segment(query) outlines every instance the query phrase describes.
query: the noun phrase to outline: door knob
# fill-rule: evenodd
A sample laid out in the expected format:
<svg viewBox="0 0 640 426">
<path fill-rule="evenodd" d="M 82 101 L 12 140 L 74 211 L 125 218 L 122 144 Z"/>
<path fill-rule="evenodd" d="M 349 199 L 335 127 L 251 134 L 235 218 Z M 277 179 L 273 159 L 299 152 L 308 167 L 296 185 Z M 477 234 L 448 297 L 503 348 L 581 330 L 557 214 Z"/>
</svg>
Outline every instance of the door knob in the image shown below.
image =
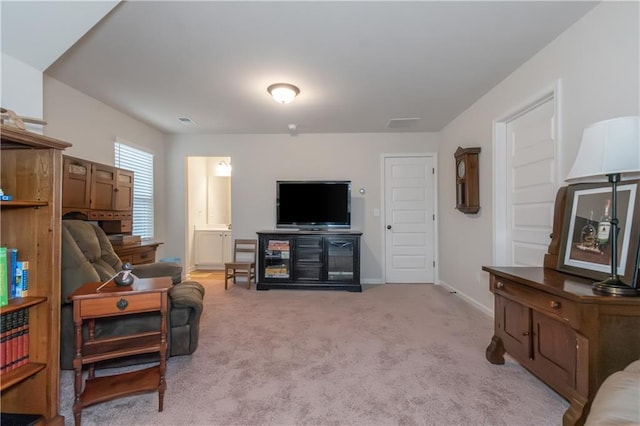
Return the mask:
<svg viewBox="0 0 640 426">
<path fill-rule="evenodd" d="M 391 225 L 387 225 L 387 227 L 385 227 L 389 230 L 392 228 Z"/>
</svg>

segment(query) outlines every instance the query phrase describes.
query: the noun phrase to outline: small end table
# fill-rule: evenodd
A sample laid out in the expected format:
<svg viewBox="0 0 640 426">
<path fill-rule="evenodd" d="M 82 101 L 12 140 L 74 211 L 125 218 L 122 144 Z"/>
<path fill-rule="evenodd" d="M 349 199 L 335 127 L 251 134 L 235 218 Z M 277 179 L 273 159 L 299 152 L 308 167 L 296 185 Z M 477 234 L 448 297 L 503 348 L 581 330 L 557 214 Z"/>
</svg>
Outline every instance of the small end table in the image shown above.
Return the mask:
<svg viewBox="0 0 640 426">
<path fill-rule="evenodd" d="M 82 408 L 95 404 L 138 393 L 158 391 L 159 399 L 159 411 L 163 411 L 163 399 L 166 388 L 165 375 L 166 370 L 168 291 L 172 285 L 170 277 L 138 279 L 130 286 L 116 286 L 114 282 L 104 283 L 87 283 L 76 290 L 69 298 L 73 303 L 76 354 L 73 363 L 75 374 L 75 398 L 73 410 L 76 425 L 80 425 Z M 100 318 L 135 314 L 158 311 L 161 316 L 160 329 L 123 336 L 95 337 L 95 319 Z M 158 365 L 136 371 L 95 378 L 95 363 L 116 358 L 158 352 L 161 358 Z M 83 339 L 82 326 L 86 320 L 89 332 L 87 340 Z M 88 376 L 83 388 L 82 368 L 88 364 Z"/>
</svg>

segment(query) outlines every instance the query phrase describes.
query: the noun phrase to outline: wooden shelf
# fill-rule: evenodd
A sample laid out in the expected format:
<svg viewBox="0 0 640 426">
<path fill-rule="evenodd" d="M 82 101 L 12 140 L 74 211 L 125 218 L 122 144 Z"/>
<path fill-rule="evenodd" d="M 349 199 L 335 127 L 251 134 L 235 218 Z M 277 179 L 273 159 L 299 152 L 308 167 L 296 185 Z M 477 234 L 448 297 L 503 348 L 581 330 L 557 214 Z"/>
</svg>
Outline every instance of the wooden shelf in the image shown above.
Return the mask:
<svg viewBox="0 0 640 426">
<path fill-rule="evenodd" d="M 140 354 L 158 352 L 161 344 L 161 334 L 158 330 L 153 332 L 141 333 L 130 335 L 111 338 L 91 340 L 84 343 L 82 350 L 82 364 L 88 364 L 116 358 Z"/>
<path fill-rule="evenodd" d="M 4 314 L 16 311 L 22 309 L 31 307 L 47 301 L 47 297 L 37 297 L 32 296 L 28 297 L 18 298 L 9 299 L 9 304 L 4 306 L 0 308 L 0 314 Z"/>
<path fill-rule="evenodd" d="M 37 201 L 15 200 L 10 201 L 0 201 L 0 207 L 5 208 L 17 208 L 44 207 L 48 206 L 49 203 L 45 201 Z"/>
<path fill-rule="evenodd" d="M 157 365 L 149 368 L 121 374 L 94 378 L 86 380 L 84 389 L 80 397 L 82 406 L 84 407 L 98 403 L 107 401 L 126 396 L 153 391 L 157 390 L 160 385 L 160 366 Z"/>
<path fill-rule="evenodd" d="M 46 365 L 41 363 L 29 363 L 15 369 L 0 376 L 0 391 L 3 391 L 33 376 L 46 367 Z"/>
</svg>

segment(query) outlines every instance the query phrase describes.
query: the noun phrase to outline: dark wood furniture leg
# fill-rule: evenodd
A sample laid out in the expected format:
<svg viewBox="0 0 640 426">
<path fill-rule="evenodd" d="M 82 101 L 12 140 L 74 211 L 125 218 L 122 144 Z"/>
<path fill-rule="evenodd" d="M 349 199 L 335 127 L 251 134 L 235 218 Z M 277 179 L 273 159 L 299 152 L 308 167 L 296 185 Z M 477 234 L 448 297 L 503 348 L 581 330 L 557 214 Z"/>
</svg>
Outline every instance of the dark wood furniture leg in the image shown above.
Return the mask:
<svg viewBox="0 0 640 426">
<path fill-rule="evenodd" d="M 505 363 L 504 357 L 505 351 L 504 346 L 502 341 L 499 337 L 494 335 L 489 345 L 486 350 L 486 358 L 491 364 L 501 365 Z"/>
</svg>

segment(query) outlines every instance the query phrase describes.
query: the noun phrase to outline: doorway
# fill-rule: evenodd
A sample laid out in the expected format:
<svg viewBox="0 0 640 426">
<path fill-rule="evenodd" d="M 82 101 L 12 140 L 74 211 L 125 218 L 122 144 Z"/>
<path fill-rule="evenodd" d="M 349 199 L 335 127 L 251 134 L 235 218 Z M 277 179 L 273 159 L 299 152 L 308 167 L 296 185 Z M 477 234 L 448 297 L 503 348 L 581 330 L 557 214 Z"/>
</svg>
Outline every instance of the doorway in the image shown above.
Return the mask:
<svg viewBox="0 0 640 426">
<path fill-rule="evenodd" d="M 382 159 L 384 175 L 384 222 L 385 283 L 434 283 L 436 274 L 435 249 L 436 245 L 435 220 L 436 201 L 435 154 L 395 155 L 385 154 Z"/>
<path fill-rule="evenodd" d="M 562 174 L 560 169 L 559 116 L 559 93 L 560 81 L 527 103 L 494 123 L 494 177 L 495 201 L 494 230 L 494 264 L 521 266 L 542 266 L 544 257 L 549 245 L 552 229 L 555 197 Z"/>
<path fill-rule="evenodd" d="M 203 265 L 207 270 L 222 269 L 224 262 L 228 260 L 232 240 L 231 233 L 232 224 L 231 205 L 231 157 L 187 157 L 186 175 L 187 179 L 187 201 L 186 264 L 189 273 L 195 270 L 198 264 Z"/>
</svg>

